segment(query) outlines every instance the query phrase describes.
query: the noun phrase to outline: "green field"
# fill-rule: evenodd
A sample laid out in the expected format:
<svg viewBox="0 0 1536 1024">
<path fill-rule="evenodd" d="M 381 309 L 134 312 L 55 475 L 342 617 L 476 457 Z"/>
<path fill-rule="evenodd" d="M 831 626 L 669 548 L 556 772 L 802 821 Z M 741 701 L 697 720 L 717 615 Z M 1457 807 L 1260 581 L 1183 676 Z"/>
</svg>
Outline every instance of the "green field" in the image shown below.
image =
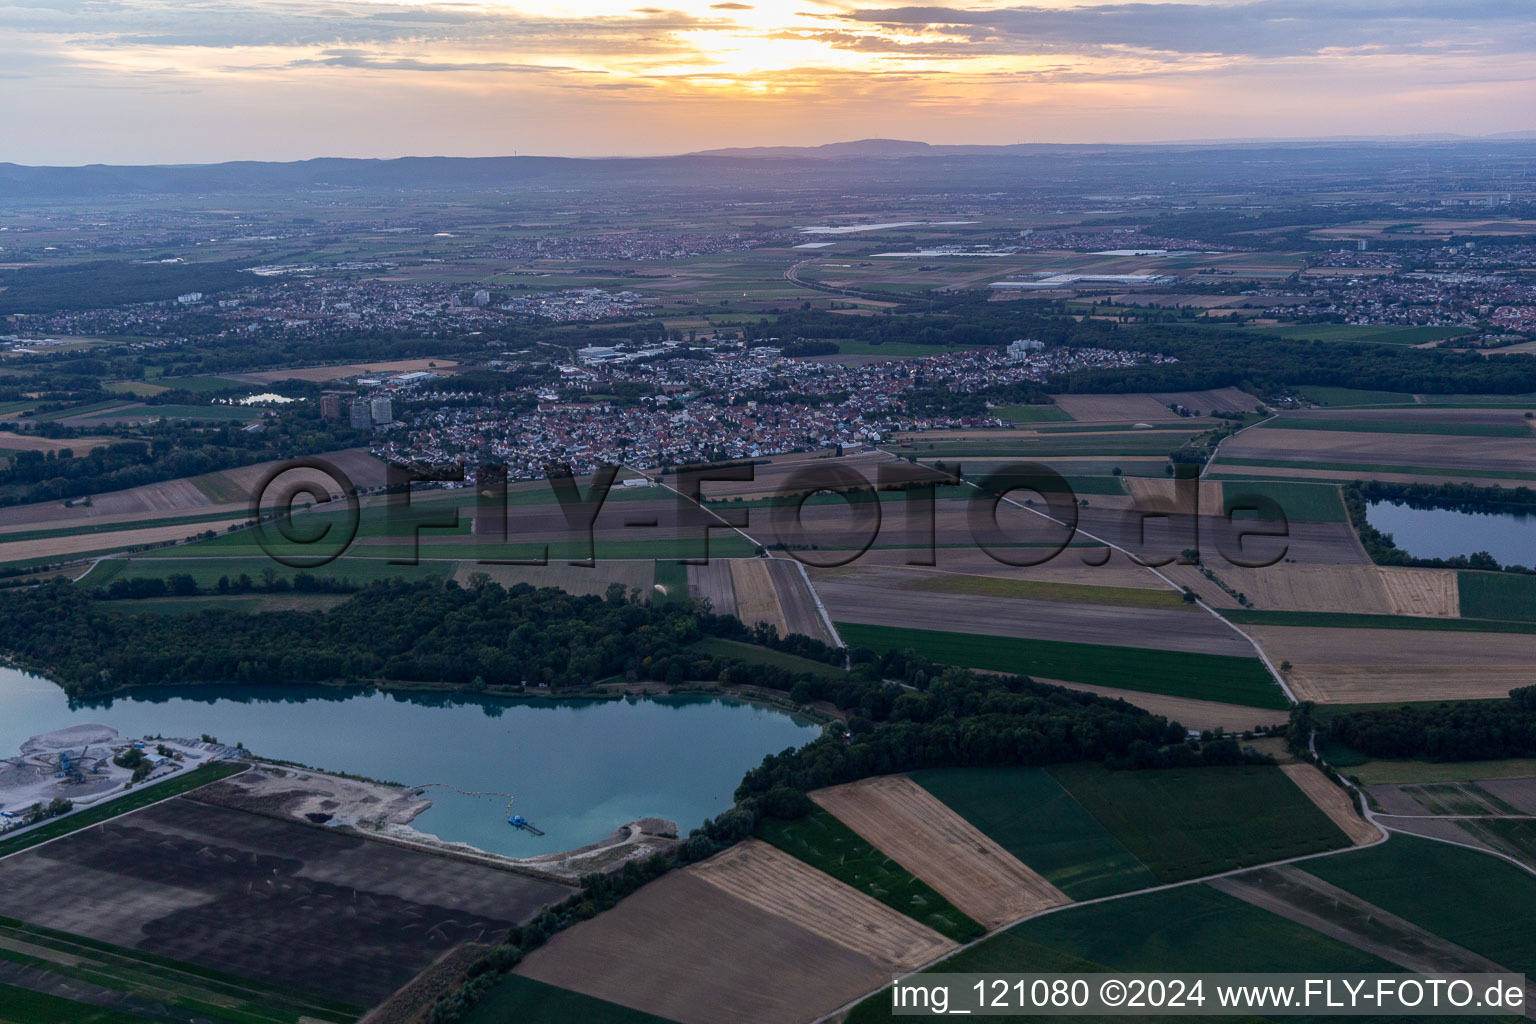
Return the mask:
<svg viewBox="0 0 1536 1024">
<path fill-rule="evenodd" d="M 157 782 L 136 787 L 124 795 L 69 815 L 46 822 L 19 836 L 0 842 L 0 857 L 7 856 L 131 811 L 245 771 L 245 765 L 221 762 L 203 765 Z"/>
<path fill-rule="evenodd" d="M 1349 766 L 1347 773 L 1368 785 L 1381 784 L 1476 781 L 1490 779 L 1536 777 L 1536 759 L 1508 759 L 1504 760 L 1431 763 L 1414 761 L 1369 760 L 1357 766 Z"/>
<path fill-rule="evenodd" d="M 1531 429 L 1521 423 L 1459 423 L 1440 421 L 1331 420 L 1281 417 L 1271 420 L 1256 428 L 1262 430 L 1277 429 L 1366 433 L 1528 438 L 1532 436 Z"/>
<path fill-rule="evenodd" d="M 84 418 L 95 420 L 120 418 L 131 419 L 145 419 L 156 418 L 224 421 L 236 421 L 253 420 L 262 415 L 262 410 L 256 407 L 167 405 L 150 405 L 129 409 L 116 409 L 93 413 Z"/>
<path fill-rule="evenodd" d="M 1444 843 L 1398 834 L 1387 843 L 1336 857 L 1324 858 L 1305 865 L 1303 869 L 1384 909 L 1519 973 L 1536 974 L 1536 885 L 1536 877 L 1494 857 Z"/>
<path fill-rule="evenodd" d="M 1122 477 L 1110 476 L 1081 476 L 1075 475 L 1066 477 L 1069 486 L 1077 495 L 1122 495 L 1127 492 Z"/>
<path fill-rule="evenodd" d="M 943 973 L 1208 972 L 1396 972 L 1401 969 L 1343 943 L 1203 885 L 1189 885 L 1043 914 L 966 949 L 930 970 Z M 890 995 L 885 991 L 861 1002 L 848 1018 L 848 1024 L 905 1020 L 892 1014 Z M 1059 1021 L 1194 1020 L 1199 1018 L 1159 1017 L 1140 1018 L 1112 1017 L 1008 1016 L 1011 1021 Z M 1223 1017 L 1228 1021 L 1251 1018 Z"/>
<path fill-rule="evenodd" d="M 1303 396 L 1314 403 L 1322 406 L 1335 407 L 1369 406 L 1378 405 L 1412 405 L 1414 401 L 1414 394 L 1364 390 L 1348 388 L 1323 386 L 1304 386 L 1296 389 Z"/>
<path fill-rule="evenodd" d="M 658 559 L 653 564 L 653 587 L 657 589 L 653 593 L 652 598 L 662 598 L 668 601 L 682 601 L 688 599 L 687 566 L 675 560 Z"/>
<path fill-rule="evenodd" d="M 1195 611 L 1194 606 L 1184 602 L 1180 594 L 1170 589 L 1094 586 L 953 573 L 936 573 L 902 585 L 902 589 L 916 590 L 941 594 L 953 594 L 1132 607 L 1166 608 Z"/>
<path fill-rule="evenodd" d="M 971 668 L 1011 673 L 1278 710 L 1290 705 L 1258 659 L 1124 647 L 1104 646 L 889 627 L 838 622 L 835 626 L 847 644 L 883 651 L 910 649 L 934 661 Z"/>
<path fill-rule="evenodd" d="M 910 773 L 912 779 L 1028 866 L 1037 871 L 1074 900 L 1080 901 L 1158 885 L 1160 880 L 1043 769 L 1029 767 L 935 768 Z"/>
<path fill-rule="evenodd" d="M 165 552 L 156 552 L 154 556 L 116 558 L 102 561 L 80 582 L 83 587 L 101 587 L 119 578 L 165 578 L 181 574 L 190 575 L 204 590 L 215 587 L 219 579 L 226 576 L 233 581 L 243 574 L 259 584 L 263 581 L 265 571 L 272 570 L 274 578 L 291 580 L 302 571 L 321 579 L 328 578 L 360 584 L 395 578 L 415 580 L 448 578 L 457 566 L 454 561 L 424 561 L 418 566 L 393 565 L 383 558 L 342 558 L 315 569 L 296 569 L 287 567 L 264 555 L 213 558 L 160 557 Z"/>
<path fill-rule="evenodd" d="M 1536 623 L 1536 575 L 1484 572 L 1458 572 L 1459 605 L 1461 615 L 1468 618 L 1497 619 Z M 1536 562 L 1534 554 L 1531 562 Z"/>
<path fill-rule="evenodd" d="M 116 1010 L 99 1007 L 0 983 L 0 1024 L 141 1024 L 147 1019 Z"/>
<path fill-rule="evenodd" d="M 993 415 L 1017 424 L 1059 422 L 1070 421 L 1071 417 L 1058 405 L 1009 405 L 992 407 L 989 412 Z"/>
<path fill-rule="evenodd" d="M 1450 339 L 1471 333 L 1470 329 L 1439 327 L 1406 327 L 1391 325 L 1357 325 L 1324 323 L 1320 324 L 1298 324 L 1251 328 L 1255 332 L 1291 340 L 1303 340 L 1383 344 L 1402 346 L 1412 346 Z"/>
<path fill-rule="evenodd" d="M 511 973 L 493 988 L 462 1020 L 466 1024 L 506 1024 L 514 1021 L 518 1024 L 568 1024 L 579 1021 L 583 1024 L 670 1024 L 666 1019 Z"/>
<path fill-rule="evenodd" d="M 0 959 L 35 973 L 44 973 L 149 1000 L 173 1009 L 171 1019 L 204 1017 L 239 1024 L 296 1024 L 309 1021 L 336 1024 L 354 1020 L 363 1011 L 358 1007 L 251 980 L 228 973 L 7 918 L 0 918 Z M 0 1019 L 4 1019 L 8 1004 L 0 1004 Z"/>
<path fill-rule="evenodd" d="M 738 660 L 750 664 L 776 666 L 795 673 L 812 673 L 831 679 L 845 678 L 846 672 L 842 667 L 767 648 L 762 646 L 715 637 L 708 637 L 690 646 L 689 650 L 713 657 Z"/>
<path fill-rule="evenodd" d="M 818 808 L 802 820 L 788 821 L 765 818 L 759 821 L 757 836 L 789 854 L 948 937 L 964 944 L 985 934 L 985 928 L 962 913 L 937 892 L 873 846 L 824 809 Z"/>
<path fill-rule="evenodd" d="M 1238 625 L 1384 629 L 1502 633 L 1536 633 L 1536 623 L 1516 622 L 1465 618 L 1457 619 L 1358 613 L 1278 611 L 1259 611 L 1232 609 L 1222 609 L 1219 614 Z"/>
<path fill-rule="evenodd" d="M 0 533 L 0 543 L 47 539 L 56 537 L 114 533 L 124 531 L 183 525 L 191 526 L 231 520 L 236 517 L 228 513 L 204 513 L 206 514 L 155 518 L 125 522 L 94 524 L 88 521 L 76 523 L 67 527 L 45 528 Z M 193 529 L 188 531 L 189 535 L 199 531 Z M 109 541 L 111 537 L 103 537 L 104 542 Z"/>
<path fill-rule="evenodd" d="M 1049 770 L 1065 789 L 1161 881 L 1174 882 L 1347 846 L 1350 840 L 1276 766 L 1258 765 L 1112 772 L 1098 765 L 1064 765 Z"/>
<path fill-rule="evenodd" d="M 1230 513 L 1235 503 L 1240 507 L 1244 497 L 1252 494 L 1276 501 L 1287 520 L 1319 522 L 1347 522 L 1347 516 L 1338 488 L 1333 485 L 1261 481 L 1243 482 L 1227 481 L 1222 484 L 1223 514 Z"/>
<path fill-rule="evenodd" d="M 216 376 L 191 376 L 193 377 L 158 378 L 151 383 L 163 389 L 181 390 L 200 394 L 235 389 L 244 389 L 259 392 L 263 386 Z"/>
</svg>

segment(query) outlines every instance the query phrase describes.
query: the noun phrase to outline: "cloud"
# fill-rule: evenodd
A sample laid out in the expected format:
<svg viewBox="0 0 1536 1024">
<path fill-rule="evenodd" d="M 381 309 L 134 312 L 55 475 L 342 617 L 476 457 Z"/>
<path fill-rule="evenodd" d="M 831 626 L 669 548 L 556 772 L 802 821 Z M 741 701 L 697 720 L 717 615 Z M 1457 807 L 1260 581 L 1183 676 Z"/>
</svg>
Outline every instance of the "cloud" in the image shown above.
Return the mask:
<svg viewBox="0 0 1536 1024">
<path fill-rule="evenodd" d="M 959 55 L 979 47 L 987 51 L 1032 54 L 1100 52 L 1109 47 L 1172 53 L 1262 57 L 1303 56 L 1343 50 L 1406 54 L 1526 52 L 1536 48 L 1536 25 L 1528 0 L 1458 0 L 1452 4 L 1428 0 L 1256 0 L 1244 3 L 1112 3 L 1064 8 L 1020 7 L 989 9 L 958 7 L 909 7 L 858 9 L 831 18 L 917 34 L 950 36 L 949 51 Z"/>
<path fill-rule="evenodd" d="M 731 2 L 710 4 L 710 8 L 714 10 L 755 10 L 753 5 Z"/>
</svg>

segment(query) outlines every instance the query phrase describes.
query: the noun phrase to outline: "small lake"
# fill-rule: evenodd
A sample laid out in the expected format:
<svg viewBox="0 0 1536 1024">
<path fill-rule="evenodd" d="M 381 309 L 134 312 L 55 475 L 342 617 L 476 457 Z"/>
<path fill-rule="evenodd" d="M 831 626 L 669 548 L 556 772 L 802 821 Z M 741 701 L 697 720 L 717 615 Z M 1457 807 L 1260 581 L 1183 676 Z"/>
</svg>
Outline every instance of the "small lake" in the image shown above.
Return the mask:
<svg viewBox="0 0 1536 1024">
<path fill-rule="evenodd" d="M 1367 520 L 1375 528 L 1393 536 L 1396 546 L 1416 558 L 1451 558 L 1486 551 L 1503 564 L 1518 564 L 1536 568 L 1536 516 L 1507 513 L 1472 513 L 1443 509 L 1417 509 L 1380 500 L 1367 505 Z"/>
<path fill-rule="evenodd" d="M 434 806 L 412 822 L 422 831 L 506 855 L 526 857 L 596 842 L 622 823 L 653 815 L 677 821 L 681 835 L 729 807 L 742 775 L 766 755 L 808 743 L 821 732 L 811 721 L 752 704 L 716 698 L 666 698 L 630 701 L 561 701 L 335 689 L 313 686 L 160 688 L 71 708 L 61 688 L 38 676 L 0 667 L 0 757 L 13 756 L 27 737 L 77 724 L 100 722 L 128 737 L 156 734 L 194 738 L 205 733 L 265 756 L 412 785 L 439 783 L 470 792 L 500 791 L 515 794 L 515 810 L 547 833 L 540 839 L 506 825 L 504 798 L 463 796 L 440 786 L 426 791 Z"/>
</svg>

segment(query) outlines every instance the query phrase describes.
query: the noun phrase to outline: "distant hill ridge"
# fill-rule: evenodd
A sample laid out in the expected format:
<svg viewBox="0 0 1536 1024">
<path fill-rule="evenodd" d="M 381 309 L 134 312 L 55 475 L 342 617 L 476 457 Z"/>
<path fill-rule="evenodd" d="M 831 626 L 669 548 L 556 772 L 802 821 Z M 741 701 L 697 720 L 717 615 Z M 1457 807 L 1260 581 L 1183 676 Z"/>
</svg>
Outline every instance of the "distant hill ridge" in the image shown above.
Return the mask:
<svg viewBox="0 0 1536 1024">
<path fill-rule="evenodd" d="M 834 187 L 812 175 L 794 176 L 793 166 L 843 161 L 862 188 L 897 192 L 915 187 L 978 188 L 1017 187 L 1020 171 L 1067 175 L 1078 187 L 1154 187 L 1198 178 L 1252 181 L 1255 174 L 1274 179 L 1320 171 L 1395 172 L 1404 161 L 1434 151 L 1442 164 L 1472 167 L 1487 156 L 1533 156 L 1536 132 L 1518 132 L 1496 137 L 1202 142 L 1147 144 L 1084 144 L 934 145 L 916 141 L 871 139 L 807 147 L 734 148 L 663 157 L 574 158 L 538 156 L 488 157 L 322 158 L 289 162 L 242 161 L 200 165 L 33 167 L 0 162 L 0 200 L 72 201 L 115 196 L 189 196 L 276 192 L 384 189 L 406 190 L 568 188 L 639 188 L 680 191 Z"/>
</svg>

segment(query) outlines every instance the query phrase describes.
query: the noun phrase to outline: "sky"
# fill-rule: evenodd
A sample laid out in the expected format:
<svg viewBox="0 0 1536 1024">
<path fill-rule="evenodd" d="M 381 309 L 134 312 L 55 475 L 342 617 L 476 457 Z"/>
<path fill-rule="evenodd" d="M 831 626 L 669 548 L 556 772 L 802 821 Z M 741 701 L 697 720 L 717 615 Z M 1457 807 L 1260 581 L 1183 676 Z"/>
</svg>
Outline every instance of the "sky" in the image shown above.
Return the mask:
<svg viewBox="0 0 1536 1024">
<path fill-rule="evenodd" d="M 896 0 L 658 0 L 657 7 L 607 0 L 0 0 L 0 160 L 26 164 L 167 163 L 420 155 L 659 155 L 733 146 L 811 145 L 879 136 L 940 143 L 1115 142 L 1435 133 L 1485 134 L 1536 129 L 1536 26 L 1531 0 L 1192 0 L 1166 3 L 955 0 L 935 6 L 903 6 Z"/>
</svg>

